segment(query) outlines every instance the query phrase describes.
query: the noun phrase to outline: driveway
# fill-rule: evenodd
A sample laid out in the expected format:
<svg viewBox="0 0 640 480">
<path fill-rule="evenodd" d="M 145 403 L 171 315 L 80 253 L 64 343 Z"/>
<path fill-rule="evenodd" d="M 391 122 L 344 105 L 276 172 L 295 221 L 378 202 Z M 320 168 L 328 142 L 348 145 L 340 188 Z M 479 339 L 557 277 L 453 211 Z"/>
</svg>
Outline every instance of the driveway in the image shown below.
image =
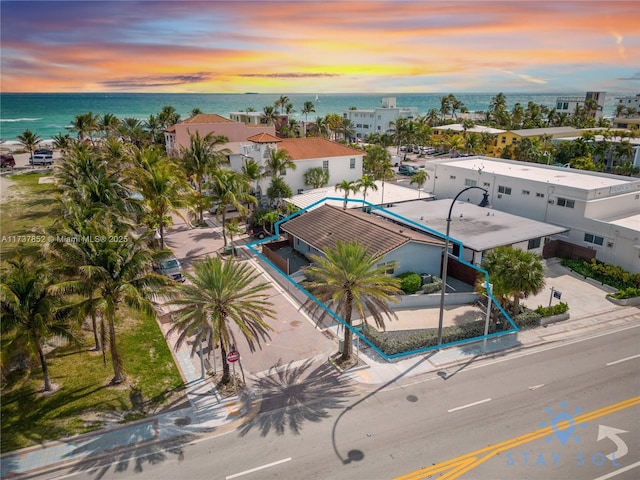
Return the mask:
<svg viewBox="0 0 640 480">
<path fill-rule="evenodd" d="M 616 290 L 579 276 L 561 265 L 559 259 L 553 258 L 547 260 L 545 272 L 545 287 L 541 293 L 523 300 L 524 304 L 528 307 L 534 309 L 541 305 L 548 306 L 551 298 L 551 287 L 561 293 L 561 299 L 552 298 L 551 303 L 555 305 L 561 301 L 569 304 L 569 312 L 572 319 L 593 316 L 616 309 L 616 305 L 606 299 L 606 294 L 615 292 Z"/>
</svg>

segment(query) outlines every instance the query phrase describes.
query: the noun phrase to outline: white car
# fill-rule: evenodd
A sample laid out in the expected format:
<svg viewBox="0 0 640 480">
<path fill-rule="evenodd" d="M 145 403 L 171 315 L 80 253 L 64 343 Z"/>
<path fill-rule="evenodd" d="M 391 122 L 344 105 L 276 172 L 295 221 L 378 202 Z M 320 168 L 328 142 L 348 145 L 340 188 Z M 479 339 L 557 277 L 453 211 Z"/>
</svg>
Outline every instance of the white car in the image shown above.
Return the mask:
<svg viewBox="0 0 640 480">
<path fill-rule="evenodd" d="M 49 165 L 53 164 L 53 152 L 48 149 L 38 149 L 34 151 L 33 156 L 29 160 L 30 165 Z"/>
</svg>

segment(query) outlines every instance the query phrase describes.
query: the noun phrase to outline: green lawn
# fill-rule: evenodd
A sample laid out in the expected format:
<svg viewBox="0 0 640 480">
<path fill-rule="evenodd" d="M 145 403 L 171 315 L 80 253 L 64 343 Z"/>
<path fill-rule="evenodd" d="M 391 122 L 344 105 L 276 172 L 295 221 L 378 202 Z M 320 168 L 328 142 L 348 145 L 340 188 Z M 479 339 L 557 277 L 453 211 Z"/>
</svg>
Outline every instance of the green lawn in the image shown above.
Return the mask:
<svg viewBox="0 0 640 480">
<path fill-rule="evenodd" d="M 2 393 L 0 414 L 1 428 L 0 452 L 5 452 L 60 438 L 101 428 L 109 418 L 122 417 L 126 420 L 132 420 L 182 401 L 184 385 L 169 348 L 156 321 L 129 311 L 119 311 L 118 344 L 128 382 L 118 387 L 107 386 L 113 374 L 108 351 L 106 366 L 100 353 L 91 352 L 93 336 L 85 327 L 80 334 L 81 344 L 58 347 L 47 355 L 51 380 L 60 387 L 54 394 L 42 395 L 43 381 L 39 362 L 32 361 L 27 369 L 12 369 L 11 351 L 7 346 L 12 337 L 11 332 L 4 334 L 0 340 L 2 352 Z M 27 174 L 11 177 L 23 192 L 18 199 L 2 206 L 0 234 L 5 237 L 30 232 L 39 227 L 51 225 L 56 189 L 52 184 L 38 185 L 39 175 Z M 3 259 L 15 252 L 16 243 L 3 242 L 0 246 Z M 144 411 L 136 411 L 131 401 Z"/>
</svg>

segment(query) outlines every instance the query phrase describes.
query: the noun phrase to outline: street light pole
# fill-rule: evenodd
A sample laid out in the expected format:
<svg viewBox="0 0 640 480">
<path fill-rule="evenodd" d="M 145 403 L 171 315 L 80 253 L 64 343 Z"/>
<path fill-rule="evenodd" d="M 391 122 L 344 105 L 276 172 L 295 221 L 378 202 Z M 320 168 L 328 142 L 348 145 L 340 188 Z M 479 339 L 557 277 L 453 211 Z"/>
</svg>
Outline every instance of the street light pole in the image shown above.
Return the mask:
<svg viewBox="0 0 640 480">
<path fill-rule="evenodd" d="M 458 193 L 454 198 L 448 212 L 446 229 L 445 244 L 443 253 L 442 276 L 442 287 L 441 291 L 439 315 L 438 329 L 437 344 L 441 346 L 442 342 L 443 319 L 446 287 L 448 262 L 449 237 L 452 211 L 456 201 L 463 193 L 471 189 L 479 189 L 484 192 L 483 199 L 479 205 L 480 206 L 484 207 L 488 205 L 488 191 L 482 187 L 474 186 L 469 186 Z"/>
<path fill-rule="evenodd" d="M 490 320 L 491 316 L 492 300 L 492 292 L 493 284 L 485 282 L 481 286 L 485 288 L 487 292 L 488 303 L 484 331 L 483 350 L 486 354 L 486 344 Z"/>
</svg>

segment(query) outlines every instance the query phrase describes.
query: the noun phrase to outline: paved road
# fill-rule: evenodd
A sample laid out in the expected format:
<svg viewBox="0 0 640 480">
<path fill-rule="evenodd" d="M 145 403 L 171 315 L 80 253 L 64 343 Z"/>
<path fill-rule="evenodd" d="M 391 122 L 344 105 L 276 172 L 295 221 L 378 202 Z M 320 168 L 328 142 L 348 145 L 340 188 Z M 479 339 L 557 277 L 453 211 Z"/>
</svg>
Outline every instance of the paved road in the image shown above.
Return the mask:
<svg viewBox="0 0 640 480">
<path fill-rule="evenodd" d="M 538 353 L 524 352 L 447 372 L 425 374 L 418 377 L 403 375 L 384 385 L 368 388 L 346 382 L 333 372 L 318 365 L 290 369 L 263 387 L 268 395 L 259 415 L 236 431 L 167 449 L 129 451 L 104 464 L 77 466 L 72 478 L 202 479 L 350 479 L 432 478 L 507 479 L 636 479 L 640 471 L 640 385 L 638 381 L 640 328 L 636 327 L 553 349 L 541 348 Z M 610 437 L 597 442 L 599 424 L 628 431 L 617 435 L 628 447 L 628 453 L 614 462 L 602 459 L 621 447 Z M 553 417 L 564 411 L 575 424 L 569 438 L 562 437 L 560 419 Z M 540 430 L 542 422 L 559 428 Z"/>
</svg>

